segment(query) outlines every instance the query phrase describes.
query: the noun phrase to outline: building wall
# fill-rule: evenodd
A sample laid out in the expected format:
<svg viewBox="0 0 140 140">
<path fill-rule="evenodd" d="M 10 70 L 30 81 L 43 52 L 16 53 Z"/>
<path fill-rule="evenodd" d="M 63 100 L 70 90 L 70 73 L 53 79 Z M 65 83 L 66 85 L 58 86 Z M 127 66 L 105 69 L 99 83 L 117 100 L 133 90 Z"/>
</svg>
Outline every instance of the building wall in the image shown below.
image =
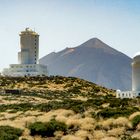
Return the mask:
<svg viewBox="0 0 140 140">
<path fill-rule="evenodd" d="M 40 75 L 38 76 L 46 75 L 46 77 L 48 73 L 47 72 L 47 67 L 43 65 L 37 64 L 14 64 L 10 65 L 10 68 L 6 69 L 4 69 L 3 74 L 6 76 L 18 77 L 19 76 L 35 76 Z"/>
<path fill-rule="evenodd" d="M 140 96 L 140 91 L 117 91 L 116 94 L 116 98 L 122 98 L 120 99 L 127 98 L 134 98 Z"/>
<path fill-rule="evenodd" d="M 39 35 L 35 32 L 27 28 L 26 29 L 26 30 L 21 32 L 20 35 L 20 40 L 21 54 L 23 54 L 23 55 L 19 56 L 22 58 L 19 58 L 19 62 L 21 62 L 18 64 L 36 64 L 38 63 L 39 53 Z M 28 52 L 28 58 L 25 56 L 24 55 L 24 52 Z"/>
</svg>

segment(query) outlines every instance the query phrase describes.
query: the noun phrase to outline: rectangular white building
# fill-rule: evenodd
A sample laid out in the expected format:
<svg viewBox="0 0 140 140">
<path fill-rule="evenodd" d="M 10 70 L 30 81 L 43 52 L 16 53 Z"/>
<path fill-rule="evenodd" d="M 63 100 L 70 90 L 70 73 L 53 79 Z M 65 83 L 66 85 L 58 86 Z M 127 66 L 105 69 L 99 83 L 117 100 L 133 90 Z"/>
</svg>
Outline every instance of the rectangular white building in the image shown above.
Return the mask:
<svg viewBox="0 0 140 140">
<path fill-rule="evenodd" d="M 117 90 L 116 94 L 116 98 L 123 98 L 121 99 L 126 98 L 134 98 L 140 96 L 140 91 L 121 91 Z"/>
</svg>

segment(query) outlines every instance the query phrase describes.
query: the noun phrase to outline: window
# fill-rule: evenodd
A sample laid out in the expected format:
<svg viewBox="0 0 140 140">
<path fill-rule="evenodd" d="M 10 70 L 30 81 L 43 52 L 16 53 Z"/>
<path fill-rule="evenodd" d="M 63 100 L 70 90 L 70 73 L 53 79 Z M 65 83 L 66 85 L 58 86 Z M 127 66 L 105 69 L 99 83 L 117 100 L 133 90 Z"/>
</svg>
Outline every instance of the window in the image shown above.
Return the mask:
<svg viewBox="0 0 140 140">
<path fill-rule="evenodd" d="M 138 93 L 138 96 L 140 96 L 140 93 Z"/>
<path fill-rule="evenodd" d="M 36 43 L 35 44 L 36 46 Z"/>
</svg>

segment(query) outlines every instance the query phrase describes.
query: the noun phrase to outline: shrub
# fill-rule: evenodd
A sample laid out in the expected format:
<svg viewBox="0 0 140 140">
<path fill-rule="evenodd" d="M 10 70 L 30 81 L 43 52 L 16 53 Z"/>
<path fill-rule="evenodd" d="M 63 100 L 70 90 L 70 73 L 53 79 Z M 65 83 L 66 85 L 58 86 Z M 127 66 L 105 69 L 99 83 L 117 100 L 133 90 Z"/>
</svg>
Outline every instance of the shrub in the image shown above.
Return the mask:
<svg viewBox="0 0 140 140">
<path fill-rule="evenodd" d="M 128 135 L 124 136 L 120 139 L 123 140 L 140 140 L 137 138 L 133 138 L 130 136 L 126 136 Z"/>
<path fill-rule="evenodd" d="M 70 109 L 77 113 L 81 113 L 85 111 L 85 107 L 84 109 L 85 106 L 83 101 L 79 100 L 74 100 L 68 99 L 70 100 L 66 99 L 61 102 L 59 101 L 54 101 L 48 102 L 46 105 L 46 103 L 38 105 L 37 108 L 41 110 L 41 111 L 48 112 L 48 111 L 62 108 L 65 109 Z"/>
<path fill-rule="evenodd" d="M 36 122 L 32 124 L 29 126 L 30 131 L 32 136 L 37 135 L 46 136 L 46 130 L 47 132 L 46 124 L 41 122 Z"/>
<path fill-rule="evenodd" d="M 97 113 L 97 117 L 110 118 L 111 117 L 116 118 L 121 116 L 125 116 L 126 117 L 135 112 L 138 111 L 138 108 L 134 107 L 132 108 L 106 108 L 102 110 Z"/>
<path fill-rule="evenodd" d="M 18 137 L 22 135 L 22 130 L 20 129 L 9 126 L 0 126 L 0 140 L 17 140 L 20 138 Z"/>
<path fill-rule="evenodd" d="M 140 115 L 135 116 L 132 120 L 132 124 L 133 128 L 137 128 L 136 127 L 140 121 Z"/>
<path fill-rule="evenodd" d="M 61 131 L 66 132 L 67 128 L 66 124 L 62 123 L 63 122 L 59 122 L 55 120 L 52 120 L 46 124 L 47 130 L 47 136 L 53 136 L 54 132 L 57 131 Z"/>
<path fill-rule="evenodd" d="M 50 137 L 54 136 L 54 132 L 57 131 L 61 131 L 66 132 L 67 128 L 66 124 L 65 124 L 61 122 L 59 122 L 55 120 L 51 120 L 50 122 L 44 123 L 40 122 L 36 122 L 30 125 L 29 128 L 32 136 L 37 135 L 41 135 L 43 137 L 47 136 Z"/>
</svg>

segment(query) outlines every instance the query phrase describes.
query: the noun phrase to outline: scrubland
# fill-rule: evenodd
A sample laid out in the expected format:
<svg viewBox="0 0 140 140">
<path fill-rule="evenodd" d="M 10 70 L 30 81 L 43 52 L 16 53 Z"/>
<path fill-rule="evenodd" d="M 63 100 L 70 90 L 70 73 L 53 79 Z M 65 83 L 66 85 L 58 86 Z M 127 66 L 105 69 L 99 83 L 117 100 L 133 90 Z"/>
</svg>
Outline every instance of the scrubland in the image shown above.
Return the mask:
<svg viewBox="0 0 140 140">
<path fill-rule="evenodd" d="M 52 76 L 50 77 L 28 77 L 20 78 L 0 77 L 0 140 L 57 140 L 140 140 L 140 98 L 132 99 L 115 99 L 115 91 L 80 79 L 71 77 Z M 21 94 L 12 94 L 8 93 L 4 94 L 5 89 L 17 89 L 21 90 Z"/>
</svg>

